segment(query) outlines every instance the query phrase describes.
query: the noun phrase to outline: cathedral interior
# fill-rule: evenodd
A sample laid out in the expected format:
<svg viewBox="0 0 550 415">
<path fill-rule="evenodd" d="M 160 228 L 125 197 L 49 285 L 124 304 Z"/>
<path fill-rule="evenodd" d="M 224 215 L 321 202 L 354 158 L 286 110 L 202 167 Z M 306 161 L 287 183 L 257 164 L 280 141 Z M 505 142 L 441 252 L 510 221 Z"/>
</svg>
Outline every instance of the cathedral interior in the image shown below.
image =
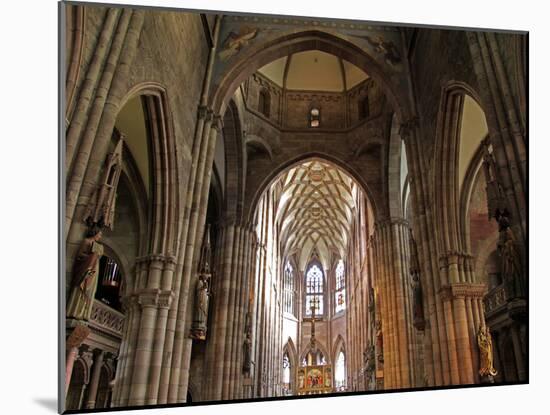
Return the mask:
<svg viewBox="0 0 550 415">
<path fill-rule="evenodd" d="M 342 20 L 188 12 L 63 3 L 64 33 L 65 203 L 64 218 L 66 309 L 65 409 L 77 410 L 335 393 L 528 382 L 526 71 L 527 37 L 522 33 L 403 27 Z"/>
</svg>

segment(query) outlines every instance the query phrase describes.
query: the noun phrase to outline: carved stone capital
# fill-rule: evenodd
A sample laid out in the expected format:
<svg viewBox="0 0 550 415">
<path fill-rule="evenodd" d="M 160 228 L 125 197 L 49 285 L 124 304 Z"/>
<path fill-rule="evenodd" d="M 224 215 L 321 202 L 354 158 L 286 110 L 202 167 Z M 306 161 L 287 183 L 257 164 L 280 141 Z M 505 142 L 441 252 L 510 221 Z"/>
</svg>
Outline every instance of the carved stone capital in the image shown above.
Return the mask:
<svg viewBox="0 0 550 415">
<path fill-rule="evenodd" d="M 457 298 L 481 298 L 485 295 L 486 289 L 486 284 L 464 283 L 455 283 L 443 287 L 440 289 L 439 294 L 443 301 L 450 301 Z"/>
<path fill-rule="evenodd" d="M 162 308 L 169 309 L 172 303 L 175 296 L 174 292 L 170 290 L 150 289 L 143 289 L 135 294 L 137 303 L 143 308 Z"/>
<path fill-rule="evenodd" d="M 400 125 L 399 133 L 402 138 L 402 139 L 406 140 L 411 137 L 413 132 L 419 125 L 419 121 L 418 117 L 414 116 L 402 122 Z"/>
<path fill-rule="evenodd" d="M 212 128 L 214 128 L 218 133 L 222 131 L 223 127 L 223 120 L 221 116 L 217 114 L 212 116 Z"/>
<path fill-rule="evenodd" d="M 175 296 L 174 292 L 170 290 L 165 290 L 167 291 L 162 291 L 159 295 L 158 304 L 160 309 L 161 308 L 166 309 L 170 309 L 170 308 Z"/>
<path fill-rule="evenodd" d="M 208 110 L 207 106 L 202 105 L 198 107 L 197 116 L 198 119 L 205 119 L 207 115 L 208 111 Z"/>
<path fill-rule="evenodd" d="M 136 293 L 137 297 L 137 302 L 142 308 L 157 307 L 159 301 L 160 289 L 144 289 Z"/>
</svg>

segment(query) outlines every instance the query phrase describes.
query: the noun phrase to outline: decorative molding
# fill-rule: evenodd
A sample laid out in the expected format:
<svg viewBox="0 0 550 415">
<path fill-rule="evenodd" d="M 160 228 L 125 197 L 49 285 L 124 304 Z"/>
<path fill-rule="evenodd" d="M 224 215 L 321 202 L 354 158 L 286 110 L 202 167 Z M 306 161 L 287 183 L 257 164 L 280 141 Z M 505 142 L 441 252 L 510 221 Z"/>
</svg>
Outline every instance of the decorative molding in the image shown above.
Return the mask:
<svg viewBox="0 0 550 415">
<path fill-rule="evenodd" d="M 343 101 L 344 97 L 342 93 L 330 93 L 322 92 L 324 93 L 316 92 L 311 93 L 307 92 L 292 92 L 286 91 L 285 95 L 288 100 L 295 101 L 304 101 L 311 102 L 309 101 L 324 102 L 339 102 Z"/>
</svg>

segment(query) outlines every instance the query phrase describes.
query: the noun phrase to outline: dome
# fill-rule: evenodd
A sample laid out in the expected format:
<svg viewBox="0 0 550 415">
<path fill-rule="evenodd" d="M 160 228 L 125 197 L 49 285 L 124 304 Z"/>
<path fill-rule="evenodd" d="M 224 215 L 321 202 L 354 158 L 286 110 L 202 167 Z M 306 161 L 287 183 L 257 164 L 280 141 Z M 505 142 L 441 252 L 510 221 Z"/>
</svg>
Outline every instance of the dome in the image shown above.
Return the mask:
<svg viewBox="0 0 550 415">
<path fill-rule="evenodd" d="M 333 55 L 317 50 L 310 50 L 289 55 L 271 62 L 259 69 L 260 73 L 279 86 L 291 90 L 343 92 L 352 88 L 369 77 L 366 73 L 351 63 Z"/>
</svg>

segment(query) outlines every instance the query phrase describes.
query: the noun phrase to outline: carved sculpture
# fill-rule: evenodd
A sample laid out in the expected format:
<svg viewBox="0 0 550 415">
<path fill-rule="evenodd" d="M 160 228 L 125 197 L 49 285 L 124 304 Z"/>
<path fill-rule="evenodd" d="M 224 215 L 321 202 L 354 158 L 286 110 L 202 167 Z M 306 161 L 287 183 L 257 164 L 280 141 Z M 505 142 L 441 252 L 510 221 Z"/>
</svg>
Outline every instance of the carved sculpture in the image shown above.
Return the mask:
<svg viewBox="0 0 550 415">
<path fill-rule="evenodd" d="M 420 270 L 416 242 L 412 234 L 412 230 L 410 230 L 409 240 L 410 250 L 410 263 L 411 285 L 413 301 L 413 325 L 419 330 L 424 330 L 425 326 L 425 322 L 423 306 L 423 295 L 420 277 Z"/>
<path fill-rule="evenodd" d="M 73 270 L 71 294 L 67 304 L 67 310 L 66 317 L 87 322 L 90 318 L 94 296 L 96 291 L 100 259 L 103 254 L 103 247 L 99 242 L 102 236 L 101 228 L 101 224 L 93 224 L 88 230 L 85 238 L 82 242 L 77 253 Z"/>
<path fill-rule="evenodd" d="M 519 298 L 524 296 L 522 269 L 513 234 L 509 226 L 509 218 L 506 211 L 503 212 L 497 211 L 497 220 L 499 224 L 499 234 L 498 251 L 501 258 L 501 265 L 500 269 L 503 282 L 504 282 L 507 299 Z"/>
<path fill-rule="evenodd" d="M 205 340 L 206 338 L 209 299 L 210 295 L 210 285 L 211 275 L 209 262 L 211 253 L 210 242 L 210 225 L 207 225 L 203 241 L 203 245 L 201 250 L 201 254 L 198 279 L 195 288 L 195 301 L 193 321 L 190 333 L 190 338 L 197 340 Z"/>
<path fill-rule="evenodd" d="M 243 374 L 249 376 L 251 372 L 252 362 L 252 314 L 248 311 L 245 318 L 245 338 L 243 346 Z"/>
<path fill-rule="evenodd" d="M 86 223 L 102 224 L 102 226 L 113 230 L 116 199 L 116 193 L 119 179 L 122 168 L 123 135 L 121 135 L 114 151 L 107 157 L 106 164 L 100 184 L 93 197 L 92 202 L 89 206 L 84 216 Z"/>
<path fill-rule="evenodd" d="M 497 372 L 493 365 L 493 353 L 492 338 L 488 327 L 484 326 L 480 326 L 477 335 L 477 341 L 480 353 L 480 366 L 479 373 L 481 377 L 491 382 L 493 381 L 493 377 L 497 375 Z"/>
<path fill-rule="evenodd" d="M 251 333 L 247 332 L 245 335 L 245 338 L 243 346 L 243 373 L 247 376 L 249 376 L 251 372 L 252 360 L 252 354 L 251 347 L 252 349 Z"/>
<path fill-rule="evenodd" d="M 375 322 L 376 338 L 376 345 L 377 359 L 380 364 L 384 363 L 383 350 L 383 338 L 382 325 L 380 320 L 379 320 Z"/>
</svg>

